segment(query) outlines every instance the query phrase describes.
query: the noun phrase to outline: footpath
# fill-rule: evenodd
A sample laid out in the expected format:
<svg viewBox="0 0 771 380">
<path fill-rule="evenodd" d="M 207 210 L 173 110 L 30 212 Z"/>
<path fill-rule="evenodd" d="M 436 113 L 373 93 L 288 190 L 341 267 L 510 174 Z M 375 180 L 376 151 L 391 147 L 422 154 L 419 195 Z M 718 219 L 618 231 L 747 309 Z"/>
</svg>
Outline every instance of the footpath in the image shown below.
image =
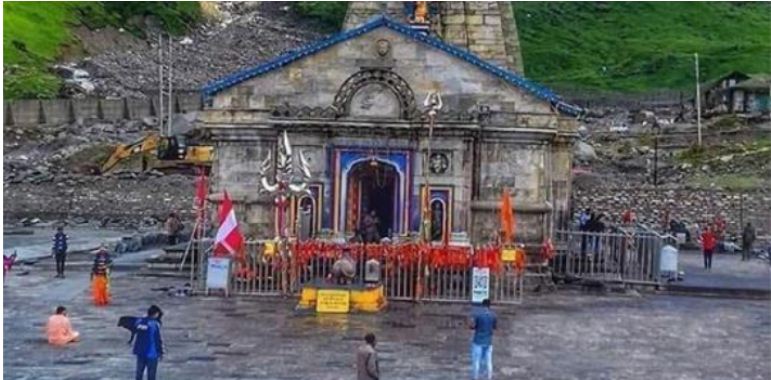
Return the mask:
<svg viewBox="0 0 771 380">
<path fill-rule="evenodd" d="M 767 299 L 771 298 L 771 266 L 769 262 L 754 258 L 749 261 L 741 261 L 741 254 L 717 254 L 713 255 L 712 269 L 707 271 L 704 267 L 703 256 L 699 251 L 681 251 L 679 255 L 679 269 L 685 273 L 683 281 L 665 283 L 664 287 L 668 292 L 675 293 L 748 298 L 762 298 Z"/>
</svg>

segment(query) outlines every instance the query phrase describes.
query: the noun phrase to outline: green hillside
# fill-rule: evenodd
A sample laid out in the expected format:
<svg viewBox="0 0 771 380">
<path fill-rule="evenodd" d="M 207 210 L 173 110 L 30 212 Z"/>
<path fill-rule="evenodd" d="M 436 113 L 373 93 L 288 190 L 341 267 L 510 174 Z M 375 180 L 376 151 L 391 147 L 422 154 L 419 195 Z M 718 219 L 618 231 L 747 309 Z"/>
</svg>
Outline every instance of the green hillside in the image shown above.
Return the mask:
<svg viewBox="0 0 771 380">
<path fill-rule="evenodd" d="M 595 89 L 625 91 L 648 91 L 656 89 L 687 89 L 693 85 L 693 52 L 699 52 L 702 78 L 706 80 L 733 70 L 771 73 L 771 3 L 642 2 L 632 3 L 577 3 L 514 2 L 527 77 L 558 88 Z M 48 73 L 48 68 L 64 50 L 77 50 L 77 45 L 69 33 L 69 25 L 81 23 L 93 27 L 108 25 L 121 26 L 140 36 L 143 31 L 128 22 L 135 16 L 154 15 L 170 31 L 180 33 L 201 18 L 199 2 L 4 2 L 4 55 L 5 98 L 56 96 L 59 80 Z M 293 8 L 299 15 L 327 25 L 332 29 L 339 28 L 346 11 L 345 2 L 295 2 Z"/>
<path fill-rule="evenodd" d="M 551 85 L 634 91 L 644 91 L 654 89 L 683 89 L 693 85 L 693 52 L 699 52 L 702 79 L 712 78 L 733 70 L 748 72 L 771 72 L 771 6 L 767 3 L 650 2 L 618 3 L 550 3 L 514 2 L 527 76 Z"/>
<path fill-rule="evenodd" d="M 69 29 L 75 25 L 86 25 L 92 28 L 97 28 L 109 25 L 126 28 L 129 32 L 142 36 L 143 31 L 131 21 L 137 16 L 154 16 L 158 18 L 165 29 L 178 35 L 201 18 L 198 2 L 3 2 L 4 97 L 8 99 L 21 98 L 44 98 L 56 96 L 60 85 L 59 79 L 50 73 L 48 68 L 66 51 L 76 52 L 78 47 Z"/>
</svg>

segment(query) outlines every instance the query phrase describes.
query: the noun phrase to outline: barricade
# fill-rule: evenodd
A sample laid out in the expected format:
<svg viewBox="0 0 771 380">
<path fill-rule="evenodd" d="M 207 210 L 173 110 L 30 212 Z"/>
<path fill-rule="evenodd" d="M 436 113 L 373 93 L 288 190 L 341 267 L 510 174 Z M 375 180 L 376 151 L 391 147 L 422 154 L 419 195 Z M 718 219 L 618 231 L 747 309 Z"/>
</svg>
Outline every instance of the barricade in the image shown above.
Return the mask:
<svg viewBox="0 0 771 380">
<path fill-rule="evenodd" d="M 557 255 L 552 261 L 552 271 L 555 277 L 567 279 L 589 279 L 607 282 L 656 285 L 659 281 L 658 268 L 660 250 L 662 246 L 662 240 L 660 236 L 638 231 L 622 231 L 611 233 L 596 233 L 580 231 L 571 231 L 557 230 L 555 234 L 555 243 L 557 250 Z"/>
<path fill-rule="evenodd" d="M 523 294 L 523 270 L 510 263 L 501 263 L 500 246 L 462 247 L 410 243 L 388 244 L 340 244 L 322 241 L 293 242 L 287 248 L 291 255 L 283 258 L 277 251 L 265 252 L 265 241 L 248 241 L 244 258 L 233 263 L 230 294 L 275 296 L 299 294 L 304 285 L 318 279 L 329 279 L 335 262 L 346 254 L 355 264 L 355 281 L 363 283 L 366 261 L 374 259 L 380 263 L 380 277 L 389 300 L 444 302 L 470 302 L 472 290 L 472 271 L 474 267 L 490 267 L 490 300 L 496 303 L 509 304 L 521 303 Z M 205 268 L 200 267 L 191 271 L 194 287 L 201 290 L 205 285 Z M 206 263 L 206 249 L 197 249 L 199 263 Z"/>
</svg>

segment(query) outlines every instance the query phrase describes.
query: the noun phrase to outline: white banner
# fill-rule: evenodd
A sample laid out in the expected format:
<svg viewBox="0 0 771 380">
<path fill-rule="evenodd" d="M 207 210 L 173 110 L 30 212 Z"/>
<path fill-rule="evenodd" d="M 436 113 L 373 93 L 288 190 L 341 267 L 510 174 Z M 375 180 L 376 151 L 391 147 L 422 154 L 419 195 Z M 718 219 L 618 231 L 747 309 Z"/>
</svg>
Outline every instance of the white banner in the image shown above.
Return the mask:
<svg viewBox="0 0 771 380">
<path fill-rule="evenodd" d="M 480 303 L 484 300 L 489 298 L 490 279 L 490 275 L 489 268 L 480 268 L 474 267 L 472 273 L 472 303 Z"/>
<path fill-rule="evenodd" d="M 230 258 L 218 258 L 210 257 L 208 260 L 208 264 L 206 282 L 206 289 L 228 289 L 230 265 Z"/>
</svg>

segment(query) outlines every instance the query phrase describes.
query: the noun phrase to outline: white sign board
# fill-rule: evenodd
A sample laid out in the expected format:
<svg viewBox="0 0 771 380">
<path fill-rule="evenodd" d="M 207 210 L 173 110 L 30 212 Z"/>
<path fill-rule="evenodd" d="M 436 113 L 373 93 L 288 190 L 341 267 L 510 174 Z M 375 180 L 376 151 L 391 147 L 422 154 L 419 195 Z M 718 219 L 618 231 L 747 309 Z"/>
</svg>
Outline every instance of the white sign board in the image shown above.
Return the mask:
<svg viewBox="0 0 771 380">
<path fill-rule="evenodd" d="M 223 289 L 227 290 L 228 288 L 230 273 L 230 258 L 218 258 L 210 257 L 208 260 L 208 264 L 206 280 L 206 289 Z"/>
<path fill-rule="evenodd" d="M 472 273 L 472 303 L 480 303 L 484 300 L 489 298 L 490 278 L 489 268 L 480 268 L 474 267 Z"/>
<path fill-rule="evenodd" d="M 666 245 L 661 248 L 660 261 L 660 272 L 678 272 L 678 250 L 674 247 L 670 245 Z"/>
</svg>

